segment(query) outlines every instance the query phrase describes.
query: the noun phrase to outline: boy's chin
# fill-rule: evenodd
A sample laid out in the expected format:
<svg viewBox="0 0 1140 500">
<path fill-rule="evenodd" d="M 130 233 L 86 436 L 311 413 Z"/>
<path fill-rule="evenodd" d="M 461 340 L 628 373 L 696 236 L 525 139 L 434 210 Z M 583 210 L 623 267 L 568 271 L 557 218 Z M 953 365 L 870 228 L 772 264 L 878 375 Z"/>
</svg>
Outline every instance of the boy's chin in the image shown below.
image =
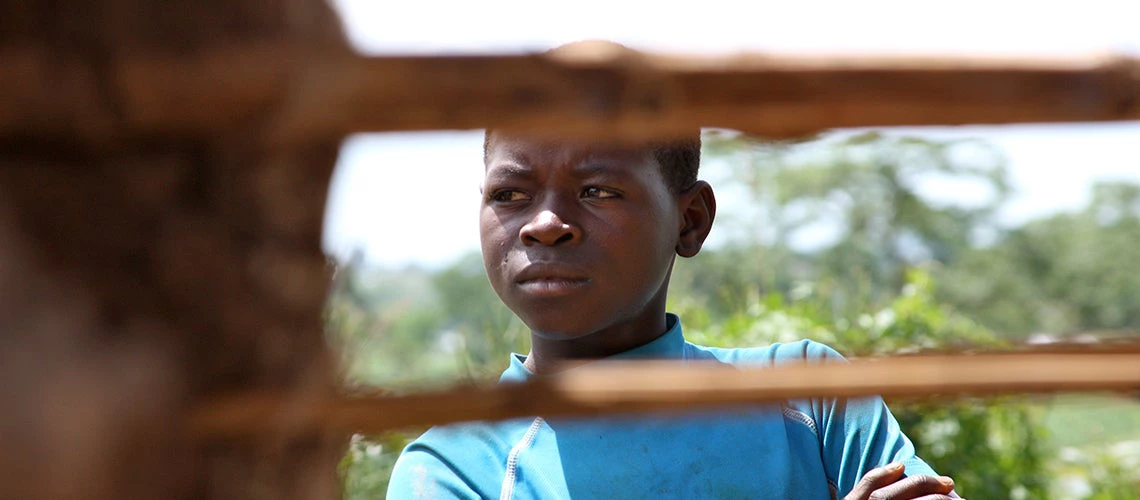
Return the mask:
<svg viewBox="0 0 1140 500">
<path fill-rule="evenodd" d="M 566 341 L 579 339 L 587 336 L 599 330 L 599 325 L 585 321 L 581 314 L 576 317 L 559 317 L 551 315 L 544 315 L 540 317 L 529 317 L 523 320 L 534 336 L 551 341 Z"/>
</svg>

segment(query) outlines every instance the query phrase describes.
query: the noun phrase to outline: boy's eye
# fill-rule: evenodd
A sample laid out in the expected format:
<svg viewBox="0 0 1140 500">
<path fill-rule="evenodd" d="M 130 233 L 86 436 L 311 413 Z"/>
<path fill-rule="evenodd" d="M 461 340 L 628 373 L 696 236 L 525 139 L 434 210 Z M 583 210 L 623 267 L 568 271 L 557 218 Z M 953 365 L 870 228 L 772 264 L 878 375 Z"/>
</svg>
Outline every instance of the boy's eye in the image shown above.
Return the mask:
<svg viewBox="0 0 1140 500">
<path fill-rule="evenodd" d="M 621 196 L 618 192 L 604 188 L 595 186 L 591 186 L 584 189 L 581 196 L 584 198 L 591 198 L 602 199 L 617 198 Z"/>
<path fill-rule="evenodd" d="M 509 189 L 503 189 L 492 193 L 490 197 L 491 200 L 497 202 L 507 202 L 522 201 L 528 199 L 527 195 L 521 191 Z"/>
</svg>

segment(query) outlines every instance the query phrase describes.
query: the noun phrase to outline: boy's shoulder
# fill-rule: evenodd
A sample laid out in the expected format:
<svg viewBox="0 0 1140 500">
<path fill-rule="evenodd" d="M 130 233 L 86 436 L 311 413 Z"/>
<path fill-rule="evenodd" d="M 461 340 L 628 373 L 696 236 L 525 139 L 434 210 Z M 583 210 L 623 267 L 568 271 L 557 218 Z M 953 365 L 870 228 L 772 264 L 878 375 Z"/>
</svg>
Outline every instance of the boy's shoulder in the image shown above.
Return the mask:
<svg viewBox="0 0 1140 500">
<path fill-rule="evenodd" d="M 493 422 L 470 422 L 433 427 L 413 441 L 404 449 L 393 470 L 388 494 L 388 498 L 489 498 L 497 495 L 513 442 L 521 439 L 533 419 L 528 418 Z"/>
<path fill-rule="evenodd" d="M 532 418 L 525 418 L 493 422 L 467 422 L 433 427 L 409 444 L 406 451 L 416 450 L 453 457 L 455 453 L 461 453 L 464 457 L 455 457 L 462 462 L 482 462 L 489 461 L 496 462 L 503 449 L 508 449 L 525 434 Z"/>
<path fill-rule="evenodd" d="M 413 442 L 408 449 L 442 454 L 445 447 L 449 456 L 458 451 L 465 455 L 465 462 L 494 461 L 514 444 L 523 438 L 533 424 L 533 418 L 519 418 L 496 422 L 475 422 L 433 427 Z M 843 356 L 825 344 L 805 339 L 800 341 L 777 343 L 764 346 L 740 348 L 711 347 L 685 342 L 683 358 L 690 361 L 712 361 L 741 366 L 778 366 L 791 363 L 844 361 Z"/>
<path fill-rule="evenodd" d="M 774 343 L 769 345 L 757 347 L 735 348 L 710 347 L 687 343 L 690 351 L 685 357 L 696 360 L 707 359 L 734 365 L 767 366 L 778 366 L 791 363 L 816 362 L 840 362 L 845 361 L 844 357 L 834 349 L 820 342 L 805 339 L 800 341 Z"/>
</svg>

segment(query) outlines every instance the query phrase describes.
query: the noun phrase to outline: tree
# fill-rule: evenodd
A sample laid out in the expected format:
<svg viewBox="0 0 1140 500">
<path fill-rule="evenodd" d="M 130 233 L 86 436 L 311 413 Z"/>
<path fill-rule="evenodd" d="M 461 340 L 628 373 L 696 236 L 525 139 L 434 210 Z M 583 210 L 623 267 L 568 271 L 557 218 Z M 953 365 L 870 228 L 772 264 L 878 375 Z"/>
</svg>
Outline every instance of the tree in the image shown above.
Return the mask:
<svg viewBox="0 0 1140 500">
<path fill-rule="evenodd" d="M 886 298 L 901 285 L 905 268 L 923 261 L 951 262 L 970 248 L 981 233 L 995 231 L 993 215 L 1006 199 L 1009 191 L 1003 156 L 985 143 L 969 140 L 939 141 L 868 132 L 809 143 L 763 143 L 740 135 L 712 134 L 707 138 L 710 159 L 726 159 L 735 164 L 736 173 L 750 189 L 753 203 L 760 208 L 758 218 L 747 222 L 763 232 L 753 241 L 782 252 L 789 248 L 813 255 L 814 277 L 829 276 L 850 293 L 869 293 Z M 986 195 L 973 205 L 938 198 L 931 193 L 931 183 L 952 183 Z"/>
<path fill-rule="evenodd" d="M 462 357 L 467 376 L 474 379 L 484 379 L 495 376 L 502 367 L 511 351 L 527 351 L 526 345 L 530 334 L 498 298 L 491 287 L 483 266 L 482 259 L 478 253 L 472 253 L 461 258 L 435 276 L 432 281 L 435 289 L 441 299 L 442 310 L 446 316 L 445 325 L 461 342 Z"/>
<path fill-rule="evenodd" d="M 1140 304 L 1135 299 L 1140 293 L 1140 275 L 1134 271 L 1135 263 L 1140 260 L 1140 185 L 1125 183 L 1102 183 L 1094 186 L 1090 203 L 1079 212 L 1059 214 L 1031 221 L 1022 227 L 1011 230 L 994 246 L 972 250 L 960 262 L 947 268 L 942 279 L 945 299 L 961 305 L 989 325 L 1019 335 L 1035 332 L 1058 334 L 1105 330 L 1140 331 Z"/>
<path fill-rule="evenodd" d="M 863 313 L 852 322 L 832 314 L 827 290 L 806 291 L 798 300 L 790 301 L 778 293 L 756 298 L 751 307 L 739 310 L 722 322 L 699 325 L 686 324 L 686 336 L 697 343 L 730 347 L 764 345 L 776 342 L 809 338 L 828 344 L 847 355 L 862 356 L 889 354 L 918 347 L 949 348 L 961 344 L 993 348 L 1004 345 L 999 337 L 947 305 L 936 303 L 931 275 L 922 270 L 910 270 L 899 295 L 885 304 L 862 303 Z M 914 441 L 918 452 L 940 473 L 954 477 L 960 491 L 968 497 L 987 498 L 1044 498 L 1050 485 L 1045 469 L 1049 451 L 1047 435 L 1037 409 L 1022 398 L 1000 398 L 892 402 L 891 407 L 902 428 Z M 693 316 L 688 310 L 679 310 L 683 317 Z"/>
</svg>

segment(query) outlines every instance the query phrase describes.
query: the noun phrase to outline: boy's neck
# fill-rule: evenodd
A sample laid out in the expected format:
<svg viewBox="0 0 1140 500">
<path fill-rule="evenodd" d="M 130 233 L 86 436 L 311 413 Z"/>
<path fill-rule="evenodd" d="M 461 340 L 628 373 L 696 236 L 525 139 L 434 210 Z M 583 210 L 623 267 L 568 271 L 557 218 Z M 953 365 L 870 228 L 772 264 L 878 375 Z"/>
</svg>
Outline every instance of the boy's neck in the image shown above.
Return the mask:
<svg viewBox="0 0 1140 500">
<path fill-rule="evenodd" d="M 668 331 L 668 326 L 663 305 L 658 312 L 653 306 L 641 315 L 631 320 L 615 324 L 603 329 L 575 339 L 554 339 L 532 331 L 531 338 L 531 350 L 523 364 L 527 369 L 536 374 L 548 374 L 563 370 L 585 361 L 600 359 L 625 352 L 652 342 Z"/>
</svg>

